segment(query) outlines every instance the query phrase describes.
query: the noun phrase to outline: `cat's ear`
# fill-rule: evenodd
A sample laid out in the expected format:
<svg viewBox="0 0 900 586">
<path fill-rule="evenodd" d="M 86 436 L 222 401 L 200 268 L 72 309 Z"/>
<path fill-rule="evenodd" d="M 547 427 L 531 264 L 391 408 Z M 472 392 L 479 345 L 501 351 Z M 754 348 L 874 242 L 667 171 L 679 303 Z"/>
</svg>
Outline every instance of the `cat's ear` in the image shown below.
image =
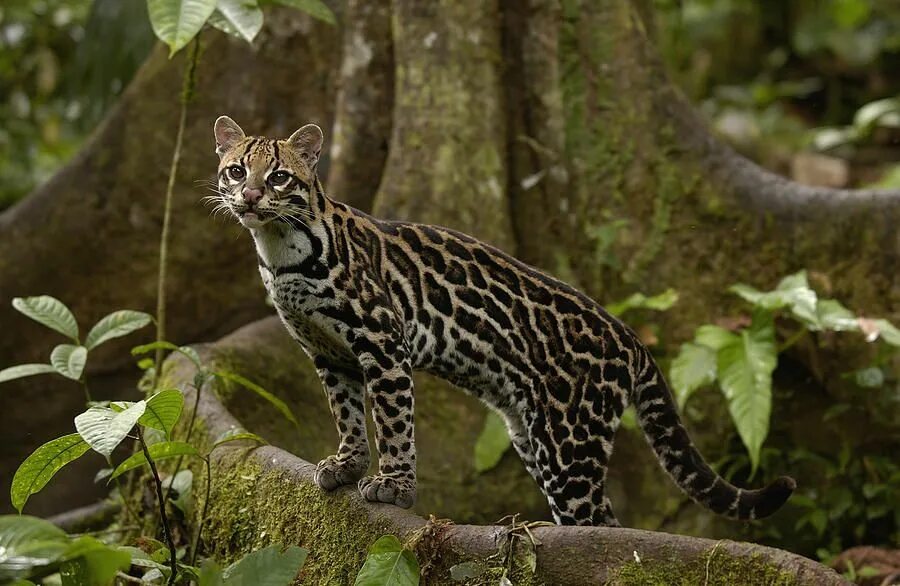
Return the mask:
<svg viewBox="0 0 900 586">
<path fill-rule="evenodd" d="M 314 170 L 318 162 L 323 142 L 323 132 L 320 127 L 314 124 L 307 124 L 296 131 L 288 138 L 288 142 L 300 155 L 307 163 L 310 168 Z"/>
<path fill-rule="evenodd" d="M 220 158 L 237 143 L 245 138 L 245 134 L 235 121 L 227 116 L 220 116 L 215 122 L 214 127 L 214 131 L 216 143 L 216 153 Z"/>
</svg>

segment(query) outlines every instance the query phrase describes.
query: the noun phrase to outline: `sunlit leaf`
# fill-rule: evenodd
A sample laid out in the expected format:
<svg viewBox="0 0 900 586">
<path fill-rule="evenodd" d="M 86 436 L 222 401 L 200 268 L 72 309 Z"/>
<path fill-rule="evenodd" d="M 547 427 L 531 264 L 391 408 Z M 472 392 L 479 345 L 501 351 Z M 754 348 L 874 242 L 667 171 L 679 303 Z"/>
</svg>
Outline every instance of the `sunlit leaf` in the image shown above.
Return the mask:
<svg viewBox="0 0 900 586">
<path fill-rule="evenodd" d="M 198 455 L 197 449 L 186 442 L 174 441 L 170 442 L 160 442 L 147 447 L 152 459 L 155 461 L 182 456 L 194 456 Z M 120 464 L 111 475 L 110 480 L 114 479 L 128 471 L 141 467 L 147 463 L 144 453 L 141 451 L 134 454 Z"/>
<path fill-rule="evenodd" d="M 658 311 L 665 311 L 672 307 L 678 300 L 678 292 L 671 288 L 657 295 L 649 297 L 639 292 L 631 295 L 622 301 L 608 305 L 606 308 L 608 312 L 614 315 L 619 316 L 631 309 L 650 309 Z"/>
<path fill-rule="evenodd" d="M 122 310 L 111 313 L 97 322 L 88 333 L 85 342 L 85 346 L 89 350 L 111 339 L 124 336 L 144 327 L 152 321 L 152 317 L 147 313 L 129 310 Z"/>
<path fill-rule="evenodd" d="M 410 551 L 403 548 L 399 540 L 394 535 L 388 535 L 380 538 L 371 546 L 364 564 L 356 578 L 354 586 L 417 586 L 419 582 L 419 566 L 414 554 Z"/>
<path fill-rule="evenodd" d="M 58 370 L 49 364 L 23 364 L 0 370 L 0 383 L 21 378 L 42 374 L 52 373 L 56 374 Z"/>
<path fill-rule="evenodd" d="M 267 444 L 268 442 L 260 436 L 240 428 L 228 430 L 218 436 L 214 443 L 214 448 L 226 443 L 238 441 L 251 441 L 262 444 Z"/>
<path fill-rule="evenodd" d="M 69 539 L 65 532 L 50 522 L 36 517 L 20 515 L 2 515 L 0 519 L 0 584 L 25 577 L 31 574 L 32 569 L 47 566 L 60 558 L 69 546 Z"/>
<path fill-rule="evenodd" d="M 858 331 L 860 328 L 857 317 L 850 311 L 837 301 L 832 299 L 826 300 L 819 300 L 816 306 L 816 314 L 819 327 L 826 330 L 841 331 Z"/>
<path fill-rule="evenodd" d="M 159 349 L 167 350 L 177 352 L 187 357 L 199 370 L 202 366 L 200 357 L 196 350 L 188 346 L 178 346 L 170 342 L 164 341 L 158 341 L 132 348 L 131 353 L 135 356 L 155 351 Z"/>
<path fill-rule="evenodd" d="M 284 586 L 293 582 L 305 562 L 308 553 L 306 549 L 292 545 L 285 547 L 281 545 L 270 545 L 247 555 L 229 566 L 222 572 L 223 586 L 241 586 L 245 585 L 266 586 Z"/>
<path fill-rule="evenodd" d="M 800 320 L 817 327 L 818 323 L 816 311 L 817 297 L 815 292 L 809 286 L 805 270 L 782 279 L 774 290 L 767 292 L 762 292 L 743 284 L 734 285 L 728 289 L 758 307 L 772 311 L 787 307 Z"/>
<path fill-rule="evenodd" d="M 142 425 L 162 431 L 169 438 L 182 413 L 184 401 L 182 393 L 176 389 L 166 389 L 150 397 L 146 402 L 146 410 L 138 421 Z"/>
<path fill-rule="evenodd" d="M 78 346 L 70 344 L 60 344 L 53 349 L 50 358 L 50 362 L 58 373 L 73 380 L 80 380 L 86 363 L 88 351 L 84 346 Z"/>
<path fill-rule="evenodd" d="M 91 448 L 78 433 L 64 436 L 50 441 L 37 448 L 18 468 L 13 479 L 10 492 L 13 505 L 20 513 L 30 496 L 40 491 L 62 467 L 81 456 Z"/>
<path fill-rule="evenodd" d="M 670 379 L 679 407 L 683 409 L 686 402 L 693 392 L 703 387 L 711 384 L 715 381 L 717 369 L 717 354 L 715 350 L 707 346 L 690 343 L 682 344 L 679 354 L 672 362 L 670 369 Z"/>
<path fill-rule="evenodd" d="M 725 345 L 732 342 L 736 335 L 728 330 L 719 326 L 707 324 L 698 328 L 695 332 L 694 343 L 705 346 L 714 350 L 718 350 Z"/>
<path fill-rule="evenodd" d="M 853 123 L 855 127 L 862 129 L 867 129 L 877 125 L 882 126 L 896 128 L 900 127 L 900 99 L 896 98 L 886 98 L 867 103 L 861 107 L 855 114 Z"/>
<path fill-rule="evenodd" d="M 67 336 L 75 341 L 78 341 L 78 326 L 74 316 L 67 306 L 57 299 L 50 296 L 38 296 L 23 298 L 13 298 L 12 303 L 13 307 L 21 313 L 43 325 Z"/>
<path fill-rule="evenodd" d="M 93 407 L 75 417 L 75 425 L 76 429 L 83 439 L 97 452 L 108 458 L 119 444 L 123 441 L 144 413 L 146 408 L 146 402 L 142 400 L 132 405 L 123 411 L 117 412 L 109 408 Z"/>
<path fill-rule="evenodd" d="M 263 13 L 255 0 L 218 0 L 217 10 L 213 14 L 209 21 L 211 25 L 229 34 L 243 39 L 251 43 L 263 26 Z"/>
<path fill-rule="evenodd" d="M 474 452 L 475 467 L 478 472 L 485 472 L 495 467 L 509 448 L 511 444 L 505 422 L 496 412 L 489 410 L 486 416 L 484 426 L 476 442 Z"/>
<path fill-rule="evenodd" d="M 212 374 L 219 378 L 237 383 L 256 394 L 271 404 L 287 419 L 292 422 L 296 427 L 300 425 L 290 410 L 286 403 L 259 385 L 235 373 L 224 371 L 218 371 Z"/>
<path fill-rule="evenodd" d="M 147 0 L 149 15 L 152 27 L 157 37 L 170 47 L 170 57 L 189 43 L 199 32 L 212 14 L 216 7 L 217 0 Z"/>
<path fill-rule="evenodd" d="M 771 395 L 772 375 L 777 362 L 777 353 L 773 320 L 770 313 L 758 310 L 754 315 L 751 326 L 737 334 L 734 340 L 719 349 L 717 358 L 718 378 L 739 434 L 749 453 L 753 471 L 758 466 L 761 447 L 768 433 L 772 399 Z"/>
</svg>

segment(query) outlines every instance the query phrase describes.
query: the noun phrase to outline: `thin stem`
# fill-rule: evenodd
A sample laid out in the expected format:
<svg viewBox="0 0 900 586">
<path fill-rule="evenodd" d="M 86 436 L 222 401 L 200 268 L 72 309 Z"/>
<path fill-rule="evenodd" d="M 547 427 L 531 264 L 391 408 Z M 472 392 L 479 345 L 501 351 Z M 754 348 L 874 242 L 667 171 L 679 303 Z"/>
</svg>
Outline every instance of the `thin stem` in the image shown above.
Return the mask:
<svg viewBox="0 0 900 586">
<path fill-rule="evenodd" d="M 780 354 L 793 346 L 803 338 L 808 332 L 808 329 L 802 328 L 796 332 L 789 338 L 777 349 Z"/>
<path fill-rule="evenodd" d="M 207 513 L 211 490 L 211 469 L 210 458 L 208 455 L 204 460 L 206 467 L 206 492 L 203 507 L 194 538 L 191 555 L 190 565 L 194 566 L 197 557 L 200 539 Z"/>
<path fill-rule="evenodd" d="M 86 406 L 90 406 L 91 403 L 93 403 L 92 397 L 87 382 L 86 376 L 82 375 L 79 382 L 81 382 L 85 393 L 86 401 Z"/>
<path fill-rule="evenodd" d="M 185 442 L 190 443 L 201 393 L 207 376 L 203 375 L 199 382 L 200 382 L 200 387 L 195 386 L 195 399 L 188 426 Z M 179 456 L 177 460 L 173 476 L 177 475 L 181 468 L 185 456 Z M 166 498 L 168 499 L 172 489 L 172 483 L 170 483 L 167 489 Z"/>
<path fill-rule="evenodd" d="M 193 42 L 191 52 L 185 67 L 183 82 L 179 120 L 166 190 L 163 215 L 163 223 L 159 247 L 159 261 L 157 287 L 157 306 L 156 311 L 157 341 L 165 341 L 166 333 L 165 329 L 166 321 L 166 292 L 168 249 L 173 193 L 180 159 L 187 114 L 187 106 L 193 95 L 195 85 L 197 64 L 199 59 L 200 42 L 199 35 Z M 155 368 L 152 388 L 157 386 L 161 370 L 163 355 L 163 348 L 157 348 L 155 355 Z"/>
<path fill-rule="evenodd" d="M 174 586 L 177 572 L 177 555 L 175 545 L 171 533 L 168 517 L 166 511 L 165 501 L 162 488 L 162 483 L 155 464 L 145 443 L 141 429 L 137 427 L 138 439 L 145 457 L 149 465 L 155 482 L 161 520 L 162 520 L 165 539 L 169 548 L 170 558 L 171 574 L 168 582 L 169 586 Z"/>
</svg>

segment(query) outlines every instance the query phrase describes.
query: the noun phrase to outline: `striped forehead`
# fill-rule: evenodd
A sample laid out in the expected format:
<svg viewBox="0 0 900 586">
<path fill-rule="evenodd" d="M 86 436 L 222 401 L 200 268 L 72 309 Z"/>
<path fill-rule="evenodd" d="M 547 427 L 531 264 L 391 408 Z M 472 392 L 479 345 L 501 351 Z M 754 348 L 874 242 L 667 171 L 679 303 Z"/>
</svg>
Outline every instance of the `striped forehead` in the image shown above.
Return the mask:
<svg viewBox="0 0 900 586">
<path fill-rule="evenodd" d="M 248 168 L 268 168 L 279 159 L 279 147 L 277 140 L 258 137 L 250 137 L 245 145 L 240 146 L 234 150 L 240 153 L 239 160 L 240 164 Z"/>
</svg>

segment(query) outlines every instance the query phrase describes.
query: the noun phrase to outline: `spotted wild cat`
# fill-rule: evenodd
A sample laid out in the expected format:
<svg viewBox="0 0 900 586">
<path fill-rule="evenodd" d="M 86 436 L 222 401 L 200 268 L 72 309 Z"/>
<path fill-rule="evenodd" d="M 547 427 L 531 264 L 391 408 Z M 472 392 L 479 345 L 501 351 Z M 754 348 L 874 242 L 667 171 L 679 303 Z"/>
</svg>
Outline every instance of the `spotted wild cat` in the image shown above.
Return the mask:
<svg viewBox="0 0 900 586">
<path fill-rule="evenodd" d="M 560 524 L 618 525 L 603 489 L 615 431 L 626 404 L 634 404 L 642 428 L 663 467 L 689 496 L 717 513 L 742 520 L 770 516 L 788 499 L 796 484 L 786 476 L 759 490 L 742 490 L 730 484 L 712 471 L 689 439 L 666 384 L 649 351 L 627 327 L 582 293 L 478 240 L 446 228 L 377 219 L 327 197 L 315 172 L 324 136 L 318 126 L 306 125 L 285 140 L 246 136 L 232 119 L 222 116 L 216 121 L 214 130 L 219 158 L 217 203 L 232 212 L 254 237 L 262 279 L 286 328 L 314 362 L 327 395 L 341 440 L 337 453 L 318 463 L 314 480 L 325 490 L 356 482 L 364 498 L 409 507 L 416 499 L 413 370 L 425 370 L 467 390 L 501 414 L 516 450 L 548 500 L 555 520 Z M 370 396 L 378 456 L 378 473 L 370 476 L 364 402 L 366 392 Z"/>
</svg>

